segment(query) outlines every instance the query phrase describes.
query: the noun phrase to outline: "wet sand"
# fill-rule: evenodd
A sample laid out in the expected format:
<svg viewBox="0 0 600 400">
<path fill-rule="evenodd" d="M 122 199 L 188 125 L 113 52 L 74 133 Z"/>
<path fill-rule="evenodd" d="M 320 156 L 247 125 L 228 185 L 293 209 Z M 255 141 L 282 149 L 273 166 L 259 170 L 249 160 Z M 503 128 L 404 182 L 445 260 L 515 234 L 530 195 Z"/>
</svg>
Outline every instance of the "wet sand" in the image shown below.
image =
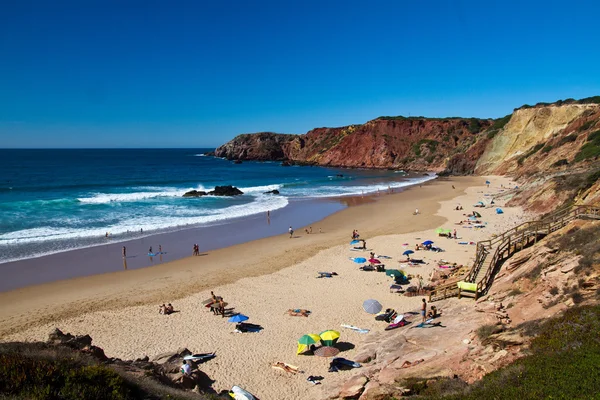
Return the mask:
<svg viewBox="0 0 600 400">
<path fill-rule="evenodd" d="M 347 206 L 347 202 L 366 202 L 366 199 L 340 199 L 307 200 L 293 201 L 285 208 L 270 212 L 269 218 L 264 214 L 235 219 L 223 224 L 185 229 L 173 232 L 142 236 L 138 239 L 114 242 L 107 238 L 106 244 L 52 254 L 40 257 L 0 264 L 4 278 L 0 282 L 0 292 L 12 290 L 28 286 L 68 279 L 125 270 L 133 270 L 157 265 L 189 257 L 192 253 L 192 246 L 197 243 L 202 255 L 213 250 L 272 236 L 287 232 L 289 225 L 296 226 L 308 223 L 315 223 Z M 150 246 L 156 254 L 160 245 L 164 254 L 148 255 Z M 126 259 L 122 257 L 122 246 L 126 247 Z"/>
<path fill-rule="evenodd" d="M 389 291 L 390 279 L 382 273 L 361 271 L 348 257 L 368 256 L 368 252 L 350 251 L 348 243 L 354 228 L 367 240 L 367 248 L 392 258 L 384 261 L 387 268 L 400 268 L 413 275 L 420 274 L 426 280 L 441 258 L 466 265 L 474 258 L 475 246 L 459 245 L 460 241 L 482 240 L 519 223 L 524 218 L 520 209 L 506 209 L 504 214 L 496 215 L 493 208 L 479 209 L 487 226 L 482 230 L 455 225 L 484 194 L 498 192 L 500 184 L 508 185 L 508 179 L 492 177 L 493 187 L 480 186 L 486 177 L 463 177 L 436 181 L 392 195 L 382 195 L 373 202 L 345 209 L 313 225 L 313 234 L 305 235 L 303 228 L 297 229 L 293 239 L 284 234 L 213 251 L 202 257 L 194 257 L 147 268 L 117 272 L 30 287 L 0 294 L 1 304 L 11 306 L 0 309 L 1 340 L 44 340 L 53 326 L 74 334 L 91 334 L 95 344 L 105 349 L 107 355 L 127 359 L 148 356 L 185 347 L 194 352 L 217 351 L 217 358 L 200 367 L 215 381 L 214 388 L 218 390 L 240 385 L 263 399 L 314 399 L 323 396 L 323 387 L 340 382 L 352 372 L 327 373 L 328 360 L 310 356 L 296 356 L 296 340 L 305 333 L 318 333 L 327 329 L 341 330 L 344 352 L 340 355 L 350 359 L 360 350 L 361 334 L 341 328 L 339 324 L 351 324 L 377 332 L 386 326 L 362 310 L 362 301 L 373 297 L 388 307 L 404 312 L 418 309 L 422 297 L 405 297 Z M 265 329 L 258 333 L 232 333 L 233 327 L 226 319 L 211 314 L 200 303 L 209 296 L 210 289 L 224 297 L 234 311 L 251 316 L 250 322 L 262 325 Z M 414 256 L 427 262 L 423 266 L 413 267 L 399 263 L 402 252 L 424 239 L 431 239 L 447 251 L 440 253 L 420 251 Z M 297 365 L 307 373 L 290 377 L 269 366 L 277 360 Z M 434 232 L 437 227 L 456 228 L 461 240 L 437 238 Z M 181 312 L 168 316 L 159 315 L 157 305 L 169 301 Z M 309 318 L 291 317 L 284 312 L 291 308 L 305 308 L 313 311 Z M 313 386 L 305 381 L 309 374 L 326 376 L 325 385 Z M 339 275 L 329 279 L 316 279 L 318 271 L 336 271 Z M 457 201 L 464 205 L 464 211 L 454 211 Z M 416 207 L 421 215 L 412 215 Z"/>
</svg>

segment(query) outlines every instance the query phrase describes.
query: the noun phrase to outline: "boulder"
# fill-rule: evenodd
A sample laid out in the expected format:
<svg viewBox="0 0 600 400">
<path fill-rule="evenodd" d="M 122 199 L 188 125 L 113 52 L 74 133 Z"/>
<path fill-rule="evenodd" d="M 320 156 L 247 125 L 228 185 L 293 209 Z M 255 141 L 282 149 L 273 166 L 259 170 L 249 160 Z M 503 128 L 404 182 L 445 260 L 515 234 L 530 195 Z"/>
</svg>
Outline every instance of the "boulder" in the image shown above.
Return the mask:
<svg viewBox="0 0 600 400">
<path fill-rule="evenodd" d="M 292 165 L 290 162 L 285 161 L 281 163 L 281 166 L 286 167 L 288 167 Z"/>
<path fill-rule="evenodd" d="M 233 163 L 236 164 L 242 164 L 242 161 L 238 159 L 236 161 L 235 159 Z"/>
<path fill-rule="evenodd" d="M 363 375 L 358 375 L 351 378 L 343 385 L 339 395 L 340 398 L 345 399 L 357 399 L 363 393 L 364 387 L 367 383 L 369 381 L 367 377 Z"/>
<path fill-rule="evenodd" d="M 210 195 L 219 196 L 234 196 L 243 194 L 243 192 L 237 188 L 233 186 L 229 185 L 225 186 L 216 186 L 214 190 L 207 193 Z"/>
<path fill-rule="evenodd" d="M 273 190 L 265 192 L 263 193 L 266 194 L 280 194 L 280 192 L 276 189 Z"/>
<path fill-rule="evenodd" d="M 204 191 L 191 190 L 193 191 L 189 191 L 183 194 L 183 197 L 198 197 L 203 196 L 208 194 Z"/>
</svg>

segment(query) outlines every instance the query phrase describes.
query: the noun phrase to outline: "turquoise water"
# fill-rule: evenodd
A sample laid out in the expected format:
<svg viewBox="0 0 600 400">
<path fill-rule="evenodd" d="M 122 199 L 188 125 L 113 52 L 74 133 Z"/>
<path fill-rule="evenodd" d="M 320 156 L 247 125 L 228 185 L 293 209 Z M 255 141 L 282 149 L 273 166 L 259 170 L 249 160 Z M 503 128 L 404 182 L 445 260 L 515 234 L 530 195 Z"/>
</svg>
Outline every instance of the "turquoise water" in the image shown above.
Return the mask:
<svg viewBox="0 0 600 400">
<path fill-rule="evenodd" d="M 283 167 L 277 162 L 245 162 L 241 164 L 203 155 L 208 149 L 75 149 L 71 150 L 0 150 L 0 263 L 106 243 L 106 233 L 113 241 L 189 228 L 221 224 L 227 221 L 285 208 L 290 202 L 313 198 L 353 195 L 401 187 L 431 179 L 433 176 L 411 176 L 398 171 L 353 170 L 316 167 Z M 199 198 L 181 198 L 185 192 L 193 189 L 210 191 L 217 185 L 234 185 L 244 192 L 242 196 L 230 197 L 207 196 Z M 280 195 L 264 194 L 273 189 L 280 190 Z"/>
</svg>

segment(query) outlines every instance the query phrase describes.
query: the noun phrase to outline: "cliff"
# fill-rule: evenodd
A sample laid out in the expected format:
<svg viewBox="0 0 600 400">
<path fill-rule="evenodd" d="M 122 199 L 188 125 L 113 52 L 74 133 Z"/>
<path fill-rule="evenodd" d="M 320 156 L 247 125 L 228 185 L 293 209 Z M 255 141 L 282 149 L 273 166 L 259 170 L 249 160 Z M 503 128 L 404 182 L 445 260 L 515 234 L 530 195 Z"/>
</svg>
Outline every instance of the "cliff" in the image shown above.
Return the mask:
<svg viewBox="0 0 600 400">
<path fill-rule="evenodd" d="M 593 168 L 600 153 L 600 123 L 600 96 L 581 100 L 569 100 L 525 106 L 515 109 L 513 113 L 497 120 L 468 118 L 380 117 L 364 124 L 333 128 L 317 128 L 301 135 L 291 135 L 270 133 L 244 134 L 217 148 L 214 155 L 232 160 L 268 160 L 287 161 L 291 163 L 354 168 L 376 168 L 422 170 L 460 174 L 509 174 L 518 177 L 528 177 L 538 174 L 560 174 L 567 170 L 587 170 Z"/>
<path fill-rule="evenodd" d="M 455 173 L 470 173 L 485 146 L 476 142 L 487 139 L 479 133 L 493 125 L 493 120 L 453 118 L 442 119 L 391 117 L 381 117 L 361 125 L 354 125 L 337 128 L 320 128 L 314 129 L 303 135 L 289 135 L 266 133 L 240 135 L 214 151 L 216 156 L 234 160 L 286 160 L 294 163 L 326 166 L 372 168 L 383 168 L 442 171 L 446 168 L 449 158 L 458 157 L 463 161 L 453 163 Z"/>
</svg>

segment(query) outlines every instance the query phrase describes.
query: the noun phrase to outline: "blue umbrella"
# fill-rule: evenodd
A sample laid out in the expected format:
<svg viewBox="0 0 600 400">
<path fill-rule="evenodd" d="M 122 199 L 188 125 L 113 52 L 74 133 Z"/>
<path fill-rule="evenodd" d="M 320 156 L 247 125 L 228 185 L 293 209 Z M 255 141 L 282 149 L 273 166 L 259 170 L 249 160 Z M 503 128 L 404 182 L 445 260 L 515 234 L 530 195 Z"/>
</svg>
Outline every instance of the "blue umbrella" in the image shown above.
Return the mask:
<svg viewBox="0 0 600 400">
<path fill-rule="evenodd" d="M 356 263 L 363 263 L 367 261 L 366 258 L 360 257 L 356 257 L 358 258 L 352 258 L 352 262 L 353 261 Z"/>
<path fill-rule="evenodd" d="M 489 179 L 488 181 L 487 179 L 485 182 L 486 185 L 489 185 L 490 183 Z"/>
<path fill-rule="evenodd" d="M 430 240 L 427 240 L 422 243 L 424 245 L 430 245 L 434 243 L 434 242 Z"/>
<path fill-rule="evenodd" d="M 360 241 L 358 240 L 353 240 L 349 243 L 352 245 L 360 243 Z"/>
<path fill-rule="evenodd" d="M 404 255 L 409 255 L 414 253 L 414 251 L 412 250 L 407 250 L 402 253 Z"/>
<path fill-rule="evenodd" d="M 228 319 L 228 322 L 234 323 L 238 323 L 243 322 L 249 319 L 249 317 L 242 314 L 236 314 Z"/>
</svg>

